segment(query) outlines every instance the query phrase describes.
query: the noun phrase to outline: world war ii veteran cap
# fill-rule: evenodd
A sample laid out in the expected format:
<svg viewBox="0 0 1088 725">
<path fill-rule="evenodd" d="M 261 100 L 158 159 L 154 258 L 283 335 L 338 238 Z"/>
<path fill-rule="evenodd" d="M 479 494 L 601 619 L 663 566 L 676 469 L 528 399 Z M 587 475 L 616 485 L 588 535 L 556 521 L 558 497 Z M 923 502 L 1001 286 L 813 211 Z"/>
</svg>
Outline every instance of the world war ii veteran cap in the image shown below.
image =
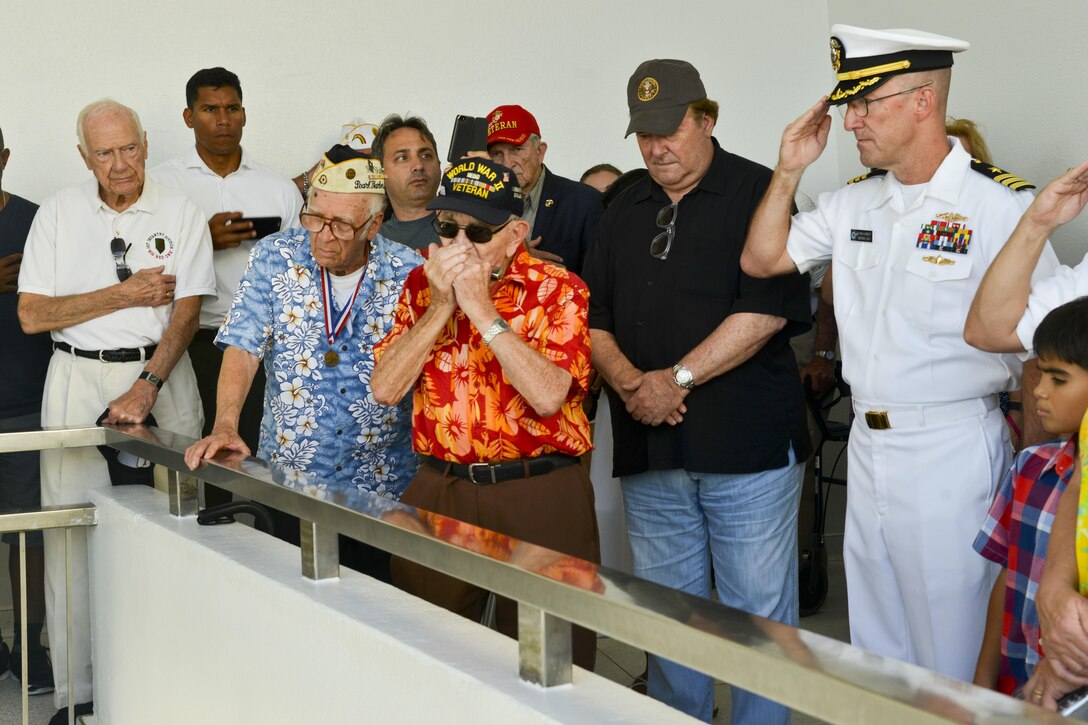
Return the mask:
<svg viewBox="0 0 1088 725">
<path fill-rule="evenodd" d="M 381 162 L 376 159 L 356 156 L 356 152 L 345 146 L 337 145 L 326 154 L 321 165 L 314 175 L 312 183 L 312 188 L 334 193 L 365 193 L 384 194 L 385 186 L 385 176 Z"/>
<path fill-rule="evenodd" d="M 534 116 L 520 105 L 503 105 L 492 110 L 488 115 L 488 128 L 487 145 L 498 143 L 506 143 L 516 146 L 523 146 L 533 133 L 540 137 L 539 126 Z"/>
<path fill-rule="evenodd" d="M 832 105 L 840 105 L 869 93 L 896 75 L 952 67 L 954 53 L 969 49 L 969 43 L 954 38 L 911 29 L 868 29 L 837 23 L 831 27 L 831 59 L 838 83 L 829 95 L 828 102 Z"/>
<path fill-rule="evenodd" d="M 679 127 L 691 103 L 706 98 L 706 92 L 698 71 L 687 61 L 669 59 L 645 60 L 633 73 L 628 82 L 627 93 L 630 119 L 625 138 L 633 133 L 648 133 L 658 135 L 670 135 Z"/>
<path fill-rule="evenodd" d="M 469 158 L 454 164 L 444 175 L 436 198 L 425 207 L 433 211 L 449 210 L 464 213 L 488 224 L 495 225 L 503 224 L 511 215 L 520 216 L 524 212 L 522 191 L 518 184 L 516 175 L 508 167 L 480 158 Z"/>
</svg>

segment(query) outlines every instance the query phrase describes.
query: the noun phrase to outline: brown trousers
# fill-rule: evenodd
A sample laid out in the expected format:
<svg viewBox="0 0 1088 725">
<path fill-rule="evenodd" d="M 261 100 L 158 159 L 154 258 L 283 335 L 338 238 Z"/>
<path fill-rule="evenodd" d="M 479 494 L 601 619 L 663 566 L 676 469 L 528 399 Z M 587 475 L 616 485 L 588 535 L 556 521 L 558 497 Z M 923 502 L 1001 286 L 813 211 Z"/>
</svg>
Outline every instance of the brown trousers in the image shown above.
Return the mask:
<svg viewBox="0 0 1088 725">
<path fill-rule="evenodd" d="M 401 498 L 402 502 L 596 563 L 601 559 L 592 485 L 584 465 L 570 465 L 543 475 L 489 485 L 477 485 L 465 479 L 443 474 L 424 463 Z M 478 622 L 486 600 L 486 592 L 478 587 L 395 557 L 392 561 L 393 582 L 398 588 Z M 572 633 L 573 660 L 576 665 L 593 671 L 596 649 L 596 634 L 590 630 L 575 626 Z M 498 596 L 496 603 L 496 624 L 499 631 L 512 638 L 517 638 L 517 602 Z"/>
</svg>

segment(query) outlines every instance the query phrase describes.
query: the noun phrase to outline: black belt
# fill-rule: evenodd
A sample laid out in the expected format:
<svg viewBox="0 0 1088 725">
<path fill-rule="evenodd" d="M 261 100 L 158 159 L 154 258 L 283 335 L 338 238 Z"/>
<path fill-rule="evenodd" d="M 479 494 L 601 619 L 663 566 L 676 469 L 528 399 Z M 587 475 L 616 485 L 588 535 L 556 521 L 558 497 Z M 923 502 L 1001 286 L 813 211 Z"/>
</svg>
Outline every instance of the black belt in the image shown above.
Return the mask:
<svg viewBox="0 0 1088 725">
<path fill-rule="evenodd" d="M 53 350 L 59 350 L 66 353 L 70 353 L 82 358 L 94 359 L 108 363 L 122 363 L 149 360 L 155 352 L 157 344 L 139 348 L 103 350 L 83 350 L 75 348 L 64 342 L 53 342 Z"/>
<path fill-rule="evenodd" d="M 537 457 L 503 462 L 462 464 L 445 461 L 429 456 L 423 456 L 424 463 L 443 473 L 467 480 L 478 485 L 487 485 L 545 474 L 557 469 L 579 463 L 579 458 L 562 454 L 550 454 Z"/>
</svg>

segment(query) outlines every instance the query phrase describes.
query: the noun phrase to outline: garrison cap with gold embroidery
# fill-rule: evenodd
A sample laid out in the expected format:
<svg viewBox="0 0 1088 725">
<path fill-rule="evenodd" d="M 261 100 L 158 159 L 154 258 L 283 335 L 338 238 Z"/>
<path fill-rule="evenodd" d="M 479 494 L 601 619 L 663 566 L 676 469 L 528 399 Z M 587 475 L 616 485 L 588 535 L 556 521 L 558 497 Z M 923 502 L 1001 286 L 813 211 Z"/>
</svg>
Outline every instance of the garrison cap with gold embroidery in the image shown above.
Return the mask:
<svg viewBox="0 0 1088 725">
<path fill-rule="evenodd" d="M 954 53 L 969 49 L 969 43 L 954 38 L 912 29 L 869 29 L 836 23 L 831 29 L 831 64 L 837 75 L 837 84 L 828 97 L 829 105 L 840 105 L 864 96 L 897 75 L 951 67 Z"/>
<path fill-rule="evenodd" d="M 629 79 L 627 91 L 630 119 L 625 138 L 632 133 L 648 133 L 658 135 L 670 135 L 679 127 L 690 104 L 706 98 L 706 92 L 698 71 L 687 61 L 669 59 L 644 60 Z"/>
<path fill-rule="evenodd" d="M 456 163 L 444 173 L 436 198 L 427 205 L 427 209 L 433 211 L 447 210 L 464 213 L 487 224 L 498 225 L 505 223 L 511 216 L 521 216 L 524 210 L 523 195 L 516 176 L 508 167 L 480 158 L 468 158 Z"/>
<path fill-rule="evenodd" d="M 385 194 L 385 176 L 381 162 L 377 159 L 355 156 L 341 158 L 336 154 L 332 157 L 327 153 L 319 169 L 315 172 L 311 188 L 333 193 L 362 193 Z M 339 145 L 330 150 L 330 154 L 343 148 Z M 347 148 L 344 155 L 357 153 Z"/>
</svg>

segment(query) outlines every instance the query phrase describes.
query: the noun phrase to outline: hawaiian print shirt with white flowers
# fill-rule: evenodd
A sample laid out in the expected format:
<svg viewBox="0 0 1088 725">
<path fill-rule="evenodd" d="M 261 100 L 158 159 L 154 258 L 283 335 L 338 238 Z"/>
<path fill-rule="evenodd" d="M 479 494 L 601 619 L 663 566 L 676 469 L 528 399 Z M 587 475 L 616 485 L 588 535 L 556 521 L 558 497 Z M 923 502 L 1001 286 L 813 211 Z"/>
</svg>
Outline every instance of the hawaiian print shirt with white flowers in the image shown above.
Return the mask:
<svg viewBox="0 0 1088 725">
<path fill-rule="evenodd" d="M 398 500 L 417 470 L 418 460 L 411 446 L 411 395 L 392 407 L 377 404 L 369 388 L 374 362 L 372 347 L 391 329 L 400 291 L 409 272 L 424 261 L 416 251 L 377 235 L 371 243 L 369 258 L 349 320 L 331 347 L 326 340 L 320 269 L 310 251 L 310 234 L 300 227 L 266 237 L 256 245 L 215 344 L 222 348 L 233 346 L 263 359 L 267 380 L 258 456 L 290 472 L 306 473 L 298 479 L 331 491 L 355 488 Z M 330 367 L 325 356 L 331 348 L 338 356 L 338 363 Z M 333 320 L 340 315 L 334 301 Z"/>
</svg>

